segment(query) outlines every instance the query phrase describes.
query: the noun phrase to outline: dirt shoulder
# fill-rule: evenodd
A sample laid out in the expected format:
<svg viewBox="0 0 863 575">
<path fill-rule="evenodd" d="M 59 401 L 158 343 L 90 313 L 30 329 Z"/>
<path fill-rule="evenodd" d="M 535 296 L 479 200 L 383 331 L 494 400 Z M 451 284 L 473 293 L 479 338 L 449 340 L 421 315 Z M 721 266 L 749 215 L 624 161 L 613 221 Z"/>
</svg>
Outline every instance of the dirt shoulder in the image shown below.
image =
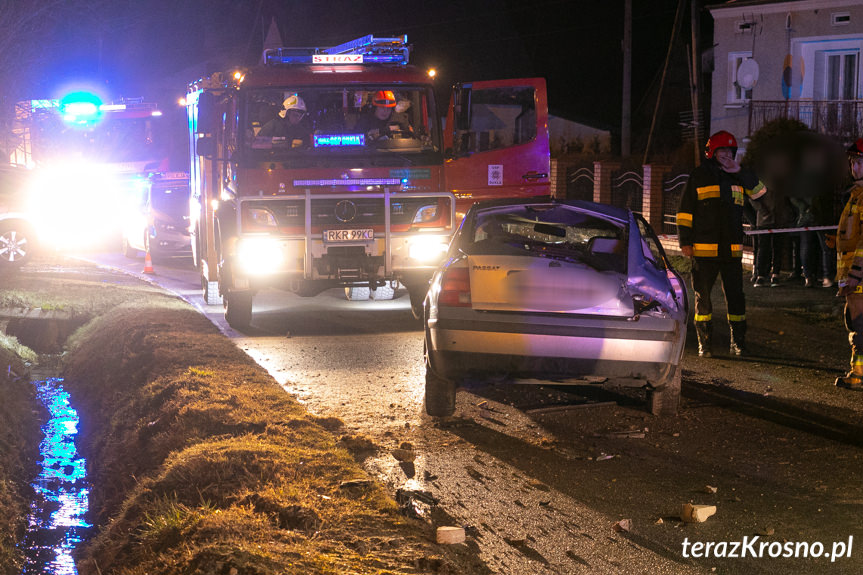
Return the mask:
<svg viewBox="0 0 863 575">
<path fill-rule="evenodd" d="M 40 264 L 2 285 L 0 295 L 29 308 L 59 308 L 93 318 L 69 340 L 63 361 L 65 385 L 80 416 L 82 441 L 91 485 L 90 517 L 98 534 L 78 555 L 78 573 L 255 573 L 259 575 L 297 573 L 488 573 L 469 545 L 440 546 L 434 543 L 433 526 L 407 517 L 381 484 L 368 476 L 349 449 L 362 450 L 365 444 L 352 438 L 339 442 L 343 424 L 338 419 L 312 417 L 263 370 L 190 306 L 151 287 L 106 270 L 86 268 L 57 282 L 50 264 Z M 7 517 L 21 510 L 21 494 L 3 509 Z M 19 406 L 18 413 L 33 427 L 33 411 Z M 6 437 L 6 425 L 18 420 L 2 418 L 0 437 Z M 10 452 L 21 453 L 30 447 L 17 444 Z M 26 472 L 12 477 L 19 486 Z"/>
</svg>

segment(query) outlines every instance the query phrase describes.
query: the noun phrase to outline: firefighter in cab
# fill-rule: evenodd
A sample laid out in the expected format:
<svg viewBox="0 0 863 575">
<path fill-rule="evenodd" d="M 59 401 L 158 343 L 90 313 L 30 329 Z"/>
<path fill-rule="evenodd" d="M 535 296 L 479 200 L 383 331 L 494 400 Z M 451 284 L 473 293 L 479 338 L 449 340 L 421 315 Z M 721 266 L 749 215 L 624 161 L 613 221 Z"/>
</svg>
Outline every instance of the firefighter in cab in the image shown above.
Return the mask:
<svg viewBox="0 0 863 575">
<path fill-rule="evenodd" d="M 766 193 L 766 188 L 752 172 L 740 166 L 736 159 L 737 143 L 733 135 L 725 131 L 720 131 L 710 136 L 706 146 L 705 161 L 691 173 L 680 201 L 677 217 L 680 249 L 684 256 L 691 258 L 693 289 L 695 293 L 695 325 L 698 342 L 698 355 L 711 358 L 713 352 L 711 339 L 713 329 L 711 292 L 717 277 L 721 278 L 727 306 L 727 317 L 730 329 L 730 354 L 738 356 L 745 354 L 746 319 L 742 264 L 743 238 L 743 213 L 745 198 L 757 199 Z"/>
<path fill-rule="evenodd" d="M 304 148 L 309 146 L 313 129 L 308 118 L 306 105 L 302 97 L 295 93 L 290 95 L 284 100 L 282 108 L 277 117 L 263 125 L 257 135 L 258 137 L 283 138 L 288 146 L 292 148 Z"/>
<path fill-rule="evenodd" d="M 851 369 L 845 376 L 837 378 L 834 383 L 838 387 L 856 390 L 863 390 L 863 210 L 863 152 L 863 138 L 859 138 L 846 150 L 853 182 L 848 192 L 849 198 L 840 217 L 836 239 L 838 296 L 845 296 L 845 324 L 848 331 L 851 348 Z"/>
<path fill-rule="evenodd" d="M 360 118 L 357 124 L 357 130 L 365 135 L 371 141 L 383 139 L 412 137 L 412 129 L 408 123 L 394 113 L 397 107 L 397 98 L 392 90 L 380 90 L 373 94 L 371 111 Z"/>
</svg>

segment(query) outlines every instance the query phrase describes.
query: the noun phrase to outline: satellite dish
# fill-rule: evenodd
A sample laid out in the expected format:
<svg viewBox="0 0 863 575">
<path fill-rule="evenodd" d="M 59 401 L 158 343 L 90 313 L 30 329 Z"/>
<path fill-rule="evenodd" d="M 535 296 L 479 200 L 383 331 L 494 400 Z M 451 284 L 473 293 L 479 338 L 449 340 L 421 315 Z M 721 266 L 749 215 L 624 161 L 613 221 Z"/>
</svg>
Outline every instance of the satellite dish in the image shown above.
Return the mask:
<svg viewBox="0 0 863 575">
<path fill-rule="evenodd" d="M 738 68 L 737 73 L 737 84 L 745 90 L 751 90 L 757 83 L 759 75 L 759 67 L 756 61 L 750 58 L 743 61 Z"/>
</svg>

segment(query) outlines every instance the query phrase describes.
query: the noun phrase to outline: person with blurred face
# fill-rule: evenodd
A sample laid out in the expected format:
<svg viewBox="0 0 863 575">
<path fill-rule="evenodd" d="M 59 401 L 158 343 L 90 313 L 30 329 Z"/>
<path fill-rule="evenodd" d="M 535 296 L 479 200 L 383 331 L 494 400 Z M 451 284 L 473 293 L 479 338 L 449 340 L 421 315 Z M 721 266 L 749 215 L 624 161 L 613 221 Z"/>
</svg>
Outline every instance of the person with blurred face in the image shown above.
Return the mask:
<svg viewBox="0 0 863 575">
<path fill-rule="evenodd" d="M 863 138 L 860 138 L 847 149 L 849 166 L 853 182 L 848 192 L 849 198 L 840 217 L 836 238 L 837 260 L 837 271 L 836 278 L 839 288 L 837 295 L 845 297 L 844 315 L 851 348 L 851 368 L 845 376 L 837 378 L 834 383 L 838 387 L 855 390 L 863 390 Z"/>
<path fill-rule="evenodd" d="M 363 133 L 371 140 L 386 139 L 394 137 L 404 137 L 412 132 L 409 126 L 400 118 L 401 114 L 396 115 L 398 104 L 395 94 L 390 90 L 379 90 L 372 96 L 372 112 L 362 117 L 358 123 L 357 130 Z"/>
<path fill-rule="evenodd" d="M 284 100 L 282 108 L 278 116 L 263 126 L 256 136 L 261 137 L 284 138 L 290 147 L 295 148 L 307 147 L 309 145 L 312 128 L 308 120 L 306 104 L 298 94 L 292 94 Z"/>
<path fill-rule="evenodd" d="M 753 173 L 741 167 L 736 161 L 737 143 L 733 135 L 722 130 L 710 136 L 705 151 L 705 161 L 692 172 L 682 195 L 677 215 L 680 251 L 692 260 L 692 281 L 695 294 L 695 322 L 699 356 L 712 357 L 712 310 L 711 292 L 717 277 L 721 276 L 727 307 L 727 317 L 731 332 L 730 353 L 739 356 L 745 354 L 746 323 L 742 265 L 744 197 L 756 199 L 766 193 L 766 188 Z"/>
</svg>

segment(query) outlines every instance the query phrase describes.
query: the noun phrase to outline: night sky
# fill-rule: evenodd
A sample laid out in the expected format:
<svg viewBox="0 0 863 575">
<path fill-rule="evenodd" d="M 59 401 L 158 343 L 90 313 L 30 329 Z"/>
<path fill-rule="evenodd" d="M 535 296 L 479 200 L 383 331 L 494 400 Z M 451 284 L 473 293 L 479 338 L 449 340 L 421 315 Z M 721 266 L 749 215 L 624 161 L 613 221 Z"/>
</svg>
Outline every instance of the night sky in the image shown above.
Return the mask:
<svg viewBox="0 0 863 575">
<path fill-rule="evenodd" d="M 381 35 L 407 34 L 413 47 L 412 63 L 440 71 L 436 82 L 443 87 L 459 81 L 542 75 L 548 82 L 550 108 L 557 114 L 615 131 L 620 123 L 623 0 L 538 0 L 530 2 L 503 0 L 462 0 L 457 2 L 330 0 L 161 0 L 139 1 L 66 0 L 62 2 L 14 0 L 13 6 L 57 5 L 52 17 L 45 20 L 35 64 L 24 67 L 15 99 L 54 96 L 71 82 L 87 81 L 100 86 L 110 98 L 142 95 L 168 104 L 183 95 L 186 83 L 222 67 L 252 64 L 259 58 L 264 32 L 274 17 L 287 46 L 325 46 L 339 43 L 370 33 Z M 651 114 L 678 0 L 633 0 L 633 80 L 632 105 L 634 121 L 643 123 Z M 688 42 L 689 18 L 686 12 L 681 42 Z M 677 56 L 685 54 L 682 44 Z M 21 42 L 33 42 L 32 35 Z"/>
</svg>

